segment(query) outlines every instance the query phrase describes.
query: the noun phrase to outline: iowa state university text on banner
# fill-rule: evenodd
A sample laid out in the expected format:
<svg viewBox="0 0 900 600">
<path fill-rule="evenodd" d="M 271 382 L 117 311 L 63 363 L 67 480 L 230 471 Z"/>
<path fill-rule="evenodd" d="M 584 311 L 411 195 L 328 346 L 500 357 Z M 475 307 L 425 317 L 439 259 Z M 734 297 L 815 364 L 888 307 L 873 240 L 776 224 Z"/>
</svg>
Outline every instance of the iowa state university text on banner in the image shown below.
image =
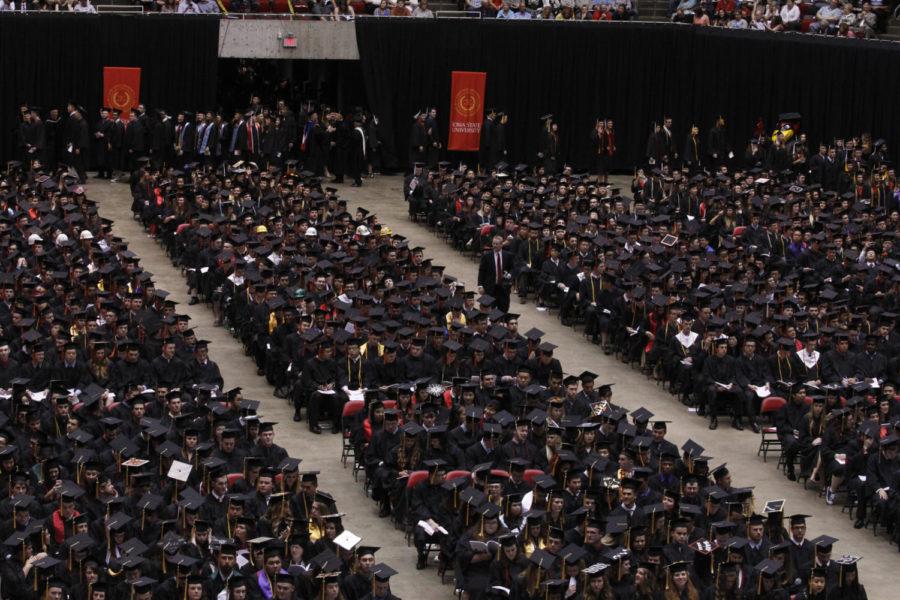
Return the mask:
<svg viewBox="0 0 900 600">
<path fill-rule="evenodd" d="M 141 69 L 132 67 L 104 67 L 103 73 L 104 79 L 104 103 L 108 108 L 121 110 L 123 119 L 128 118 L 131 109 L 139 104 Z"/>
<path fill-rule="evenodd" d="M 469 72 L 453 71 L 452 80 L 448 149 L 455 151 L 478 151 L 484 110 L 484 95 L 486 79 L 486 72 Z"/>
</svg>

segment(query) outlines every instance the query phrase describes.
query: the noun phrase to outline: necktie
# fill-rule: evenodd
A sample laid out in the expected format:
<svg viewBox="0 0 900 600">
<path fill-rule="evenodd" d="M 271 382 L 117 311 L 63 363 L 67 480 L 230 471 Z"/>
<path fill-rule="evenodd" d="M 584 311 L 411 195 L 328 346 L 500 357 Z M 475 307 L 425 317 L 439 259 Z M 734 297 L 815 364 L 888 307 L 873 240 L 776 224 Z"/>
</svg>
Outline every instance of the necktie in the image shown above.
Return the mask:
<svg viewBox="0 0 900 600">
<path fill-rule="evenodd" d="M 499 284 L 501 283 L 502 275 L 502 264 L 501 255 L 499 252 L 495 254 L 496 264 L 496 283 Z"/>
</svg>

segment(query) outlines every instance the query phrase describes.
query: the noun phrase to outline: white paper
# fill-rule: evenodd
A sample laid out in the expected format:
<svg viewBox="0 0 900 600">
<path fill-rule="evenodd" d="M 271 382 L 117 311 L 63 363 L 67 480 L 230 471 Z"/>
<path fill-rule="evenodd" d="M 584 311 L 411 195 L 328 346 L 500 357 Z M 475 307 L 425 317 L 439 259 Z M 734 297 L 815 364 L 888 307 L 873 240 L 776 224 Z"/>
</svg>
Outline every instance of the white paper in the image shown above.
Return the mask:
<svg viewBox="0 0 900 600">
<path fill-rule="evenodd" d="M 363 539 L 361 537 L 354 534 L 348 530 L 346 530 L 334 539 L 335 544 L 349 552 Z"/>
<path fill-rule="evenodd" d="M 246 550 L 241 550 L 236 553 L 236 563 L 239 569 L 243 569 L 243 567 L 249 564 L 249 560 L 245 556 L 247 552 Z"/>
<path fill-rule="evenodd" d="M 716 386 L 720 387 L 724 390 L 729 391 L 733 388 L 733 383 L 726 384 L 719 382 L 714 382 Z"/>
<path fill-rule="evenodd" d="M 167 477 L 183 482 L 187 481 L 193 467 L 191 464 L 175 460 L 174 460 L 168 472 Z"/>
<path fill-rule="evenodd" d="M 446 529 L 439 525 L 438 524 L 436 528 L 431 526 L 426 520 L 421 520 L 416 524 L 420 527 L 430 536 L 434 534 L 436 531 L 441 533 L 447 535 L 448 533 Z"/>
<path fill-rule="evenodd" d="M 203 267 L 201 268 L 200 269 L 200 273 L 203 274 L 207 273 L 209 271 L 209 267 Z"/>
<path fill-rule="evenodd" d="M 771 392 L 770 388 L 768 384 L 762 386 L 756 387 L 755 391 L 758 397 L 762 398 L 766 398 L 770 396 Z"/>
<path fill-rule="evenodd" d="M 357 390 L 348 390 L 346 391 L 349 401 L 360 401 L 364 400 L 364 389 L 359 389 Z"/>
</svg>

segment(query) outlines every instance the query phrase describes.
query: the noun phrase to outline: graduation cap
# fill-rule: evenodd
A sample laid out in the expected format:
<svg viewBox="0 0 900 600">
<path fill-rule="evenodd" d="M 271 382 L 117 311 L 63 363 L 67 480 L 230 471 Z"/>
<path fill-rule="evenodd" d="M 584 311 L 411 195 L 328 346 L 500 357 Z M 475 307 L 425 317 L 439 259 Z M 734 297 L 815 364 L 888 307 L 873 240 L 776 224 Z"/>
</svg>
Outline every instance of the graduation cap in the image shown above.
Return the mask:
<svg viewBox="0 0 900 600">
<path fill-rule="evenodd" d="M 380 563 L 373 567 L 372 572 L 374 578 L 380 582 L 388 582 L 391 577 L 398 574 L 396 570 L 384 563 Z"/>
<path fill-rule="evenodd" d="M 553 568 L 556 562 L 557 557 L 542 549 L 536 548 L 528 559 L 540 568 L 545 570 L 549 570 Z"/>
</svg>

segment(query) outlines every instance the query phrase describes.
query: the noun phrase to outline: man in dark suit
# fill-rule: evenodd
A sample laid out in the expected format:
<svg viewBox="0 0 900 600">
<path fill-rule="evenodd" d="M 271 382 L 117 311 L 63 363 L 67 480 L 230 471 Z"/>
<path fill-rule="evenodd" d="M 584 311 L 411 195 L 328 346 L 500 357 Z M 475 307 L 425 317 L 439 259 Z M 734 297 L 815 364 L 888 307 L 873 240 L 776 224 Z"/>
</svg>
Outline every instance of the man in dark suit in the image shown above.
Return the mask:
<svg viewBox="0 0 900 600">
<path fill-rule="evenodd" d="M 495 297 L 497 309 L 503 312 L 508 312 L 510 303 L 511 273 L 514 269 L 514 258 L 511 253 L 503 249 L 503 238 L 497 235 L 492 238 L 492 249 L 482 255 L 478 273 L 478 285 L 480 293 Z"/>
<path fill-rule="evenodd" d="M 95 155 L 97 172 L 97 178 L 112 179 L 112 151 L 111 140 L 114 123 L 109 117 L 110 115 L 108 108 L 102 108 L 100 112 L 100 118 L 98 122 L 94 133 L 95 143 Z"/>
<path fill-rule="evenodd" d="M 77 106 L 71 101 L 67 107 L 69 115 L 66 131 L 66 143 L 69 156 L 70 165 L 77 173 L 79 183 L 85 183 L 86 179 L 86 156 L 90 149 L 90 140 L 87 123 Z"/>
</svg>

